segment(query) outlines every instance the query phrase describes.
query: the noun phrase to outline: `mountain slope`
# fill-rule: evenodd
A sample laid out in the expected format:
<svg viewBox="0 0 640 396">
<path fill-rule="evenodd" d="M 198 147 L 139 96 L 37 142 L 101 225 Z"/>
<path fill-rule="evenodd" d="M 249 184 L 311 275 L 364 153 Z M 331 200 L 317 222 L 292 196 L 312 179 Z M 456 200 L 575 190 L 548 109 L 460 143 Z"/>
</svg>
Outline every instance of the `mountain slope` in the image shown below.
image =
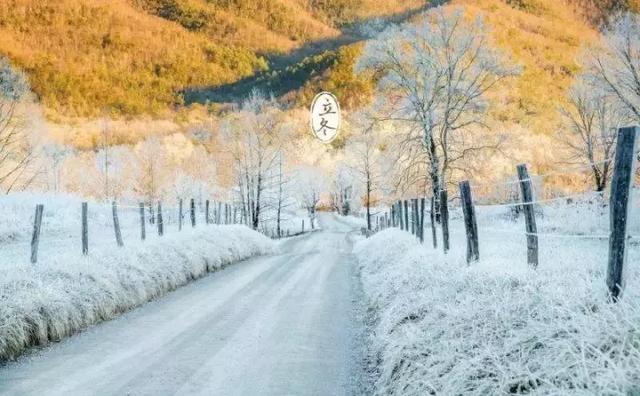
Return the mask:
<svg viewBox="0 0 640 396">
<path fill-rule="evenodd" d="M 422 1 L 389 0 L 382 8 L 372 0 L 268 0 L 257 2 L 246 0 L 95 0 L 90 2 L 79 0 L 5 0 L 0 3 L 0 55 L 6 56 L 17 66 L 26 70 L 35 93 L 52 115 L 79 116 L 97 116 L 106 111 L 124 116 L 167 112 L 173 104 L 182 104 L 181 90 L 189 87 L 216 86 L 233 82 L 269 67 L 265 56 L 276 53 L 284 54 L 309 42 L 329 39 L 340 35 L 339 25 L 363 18 L 401 11 L 420 5 Z"/>
</svg>

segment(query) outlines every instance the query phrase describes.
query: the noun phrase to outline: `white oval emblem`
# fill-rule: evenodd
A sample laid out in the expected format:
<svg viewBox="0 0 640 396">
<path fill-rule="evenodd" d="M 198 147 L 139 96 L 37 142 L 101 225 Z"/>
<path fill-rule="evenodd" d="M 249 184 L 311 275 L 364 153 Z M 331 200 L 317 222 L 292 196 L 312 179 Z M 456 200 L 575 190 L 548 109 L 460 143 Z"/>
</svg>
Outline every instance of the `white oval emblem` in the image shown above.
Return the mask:
<svg viewBox="0 0 640 396">
<path fill-rule="evenodd" d="M 315 136 L 324 143 L 329 143 L 336 138 L 340 127 L 341 119 L 341 114 L 339 104 L 336 97 L 332 94 L 328 92 L 320 92 L 314 99 L 311 106 L 311 117 L 310 121 L 312 130 Z"/>
</svg>

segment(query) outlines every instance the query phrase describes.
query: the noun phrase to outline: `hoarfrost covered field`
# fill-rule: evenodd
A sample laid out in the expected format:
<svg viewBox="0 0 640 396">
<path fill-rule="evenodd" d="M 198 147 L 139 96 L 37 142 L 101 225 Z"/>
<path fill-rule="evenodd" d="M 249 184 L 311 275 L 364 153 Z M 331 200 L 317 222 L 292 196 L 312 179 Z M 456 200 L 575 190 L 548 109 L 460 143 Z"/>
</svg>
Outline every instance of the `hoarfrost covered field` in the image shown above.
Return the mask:
<svg viewBox="0 0 640 396">
<path fill-rule="evenodd" d="M 537 270 L 529 269 L 526 263 L 526 246 L 522 216 L 516 221 L 510 220 L 509 208 L 477 208 L 481 261 L 467 267 L 464 230 L 459 211 L 452 212 L 451 250 L 447 256 L 432 248 L 428 224 L 424 246 L 408 233 L 395 229 L 388 229 L 358 243 L 354 249 L 359 260 L 366 303 L 373 314 L 369 338 L 371 358 L 378 363 L 373 374 L 377 393 L 402 395 L 527 393 L 534 394 L 640 394 L 640 247 L 637 239 L 631 239 L 627 270 L 627 285 L 622 300 L 615 304 L 608 302 L 605 283 L 608 243 L 606 239 L 563 237 L 554 234 L 608 234 L 608 210 L 595 202 L 544 206 L 538 220 L 539 232 L 551 234 L 540 238 L 540 264 Z M 638 236 L 638 208 L 633 208 L 630 233 Z"/>
<path fill-rule="evenodd" d="M 30 346 L 60 339 L 100 321 L 112 318 L 122 312 L 151 300 L 223 266 L 257 255 L 272 253 L 275 245 L 270 239 L 241 225 L 205 226 L 202 216 L 198 219 L 199 224 L 194 230 L 188 222 L 188 215 L 181 233 L 171 224 L 169 211 L 164 215 L 167 220 L 165 237 L 159 238 L 153 225 L 147 225 L 148 240 L 144 243 L 139 240 L 139 214 L 122 211 L 120 215 L 125 247 L 116 248 L 109 208 L 89 205 L 89 235 L 90 251 L 87 257 L 81 256 L 80 237 L 80 201 L 65 197 L 47 197 L 38 264 L 29 264 L 29 246 L 36 196 L 23 195 L 17 198 L 0 200 L 0 243 L 3 249 L 0 258 L 0 360 L 16 357 Z"/>
</svg>

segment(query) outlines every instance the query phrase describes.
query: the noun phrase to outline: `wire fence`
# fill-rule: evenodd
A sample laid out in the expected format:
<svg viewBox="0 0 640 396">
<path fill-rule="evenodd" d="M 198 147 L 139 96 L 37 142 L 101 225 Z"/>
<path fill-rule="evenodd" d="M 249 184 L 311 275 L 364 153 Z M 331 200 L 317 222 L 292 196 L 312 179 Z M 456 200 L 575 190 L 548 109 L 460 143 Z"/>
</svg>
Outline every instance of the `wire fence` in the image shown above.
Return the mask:
<svg viewBox="0 0 640 396">
<path fill-rule="evenodd" d="M 466 241 L 467 262 L 472 263 L 479 259 L 479 233 L 497 234 L 504 238 L 520 238 L 530 266 L 537 268 L 539 260 L 540 240 L 546 241 L 555 240 L 562 244 L 582 242 L 595 244 L 607 248 L 607 266 L 607 283 L 612 299 L 617 299 L 623 288 L 627 251 L 631 245 L 640 240 L 640 219 L 637 215 L 640 191 L 635 185 L 637 156 L 636 137 L 640 132 L 640 127 L 620 128 L 615 157 L 596 162 L 538 175 L 529 175 L 526 165 L 519 165 L 514 179 L 493 183 L 478 183 L 460 182 L 460 199 L 450 200 L 445 190 L 437 197 L 401 200 L 393 204 L 385 215 L 377 218 L 375 232 L 391 226 L 410 232 L 424 243 L 427 225 L 430 229 L 434 248 L 438 246 L 437 238 L 440 233 L 445 254 L 450 249 L 450 234 L 462 232 Z M 567 194 L 545 198 L 538 198 L 546 180 L 555 177 L 575 177 L 605 163 L 610 163 L 613 171 L 609 188 L 601 190 Z M 496 197 L 501 195 L 506 198 L 496 203 Z M 482 192 L 473 196 L 471 190 Z M 425 223 L 425 216 L 430 219 Z"/>
<path fill-rule="evenodd" d="M 191 199 L 167 203 L 159 202 L 152 204 L 126 202 L 122 203 L 84 202 L 78 199 L 65 196 L 51 196 L 15 194 L 0 199 L 0 267 L 30 260 L 35 265 L 39 258 L 57 256 L 63 253 L 76 251 L 80 254 L 86 255 L 120 246 L 136 246 L 137 244 L 174 238 L 176 234 L 189 229 L 199 232 L 206 226 L 240 224 L 253 227 L 244 210 L 237 203 Z M 297 235 L 311 230 L 310 220 L 290 211 L 281 213 L 279 233 L 276 217 L 266 208 L 261 216 L 257 230 L 274 239 Z"/>
</svg>

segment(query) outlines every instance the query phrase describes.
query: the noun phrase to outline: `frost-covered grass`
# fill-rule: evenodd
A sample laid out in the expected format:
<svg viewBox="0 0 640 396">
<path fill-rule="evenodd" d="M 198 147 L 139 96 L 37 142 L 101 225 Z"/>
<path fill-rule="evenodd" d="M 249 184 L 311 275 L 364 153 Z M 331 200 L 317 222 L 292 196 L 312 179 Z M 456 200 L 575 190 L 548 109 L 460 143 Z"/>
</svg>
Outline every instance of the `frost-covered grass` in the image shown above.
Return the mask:
<svg viewBox="0 0 640 396">
<path fill-rule="evenodd" d="M 149 237 L 146 242 L 139 242 L 139 224 L 132 215 L 129 227 L 124 215 L 125 248 L 116 248 L 109 219 L 101 223 L 101 212 L 96 209 L 90 217 L 90 254 L 86 257 L 81 256 L 77 223 L 79 224 L 79 204 L 69 206 L 69 200 L 61 200 L 56 211 L 51 210 L 49 219 L 43 220 L 43 232 L 41 253 L 37 265 L 30 265 L 23 241 L 28 240 L 28 234 L 21 227 L 26 222 L 23 215 L 33 204 L 27 198 L 24 212 L 15 201 L 10 203 L 14 211 L 0 209 L 3 221 L 8 231 L 0 240 L 0 356 L 0 360 L 15 358 L 30 346 L 45 344 L 62 338 L 98 322 L 112 318 L 123 312 L 146 302 L 226 265 L 257 255 L 271 253 L 275 244 L 263 235 L 240 225 L 208 226 L 201 224 L 193 230 L 189 224 L 181 233 L 171 229 L 162 239 L 154 234 L 155 230 L 150 227 L 148 231 Z M 56 200 L 48 200 L 46 208 L 56 208 Z M 5 200 L 5 209 L 9 206 Z"/>
<path fill-rule="evenodd" d="M 506 211 L 478 208 L 481 262 L 466 266 L 464 232 L 458 212 L 452 215 L 452 250 L 447 256 L 431 247 L 430 231 L 423 246 L 407 233 L 394 229 L 384 231 L 356 244 L 355 252 L 359 260 L 364 291 L 369 309 L 373 314 L 370 342 L 372 357 L 376 361 L 375 386 L 377 394 L 417 395 L 500 394 L 518 393 L 563 395 L 568 394 L 640 395 L 640 246 L 632 241 L 628 259 L 627 284 L 623 299 L 616 304 L 608 302 L 605 281 L 608 245 L 606 240 L 540 237 L 540 267 L 536 270 L 527 268 L 523 220 L 509 221 Z M 540 221 L 541 231 L 583 234 L 607 232 L 606 212 L 597 205 L 542 208 L 546 217 Z"/>
</svg>

